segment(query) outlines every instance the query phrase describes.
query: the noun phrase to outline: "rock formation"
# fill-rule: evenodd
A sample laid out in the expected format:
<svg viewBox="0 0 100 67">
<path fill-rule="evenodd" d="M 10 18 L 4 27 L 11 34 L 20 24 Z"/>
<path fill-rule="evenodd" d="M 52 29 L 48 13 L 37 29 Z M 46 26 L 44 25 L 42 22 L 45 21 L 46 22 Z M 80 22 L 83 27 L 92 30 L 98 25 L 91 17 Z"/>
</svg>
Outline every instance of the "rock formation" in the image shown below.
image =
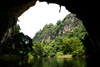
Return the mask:
<svg viewBox="0 0 100 67">
<path fill-rule="evenodd" d="M 0 5 L 0 26 L 1 24 L 0 29 L 0 42 L 3 38 L 3 36 L 9 28 L 14 26 L 17 22 L 17 18 L 28 9 L 32 6 L 34 6 L 36 2 L 37 1 L 31 0 L 5 0 L 7 1 L 3 0 Z"/>
<path fill-rule="evenodd" d="M 33 39 L 33 41 L 42 42 L 44 41 L 42 40 L 44 40 L 48 41 L 53 40 L 58 37 L 62 36 L 64 34 L 68 34 L 68 32 L 74 29 L 74 28 L 82 25 L 82 21 L 76 18 L 75 16 L 76 15 L 71 13 L 69 14 L 61 21 L 62 20 L 57 21 L 57 23 L 55 25 L 51 24 L 47 24 L 42 28 L 44 29 L 42 29 L 36 33 Z"/>
</svg>

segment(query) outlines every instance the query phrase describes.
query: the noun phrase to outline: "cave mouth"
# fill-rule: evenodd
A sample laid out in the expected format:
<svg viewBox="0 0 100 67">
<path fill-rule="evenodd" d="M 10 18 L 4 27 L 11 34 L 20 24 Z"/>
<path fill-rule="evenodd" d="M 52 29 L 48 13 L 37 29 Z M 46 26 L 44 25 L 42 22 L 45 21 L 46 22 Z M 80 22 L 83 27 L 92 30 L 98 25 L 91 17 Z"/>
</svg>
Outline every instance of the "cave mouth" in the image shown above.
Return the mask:
<svg viewBox="0 0 100 67">
<path fill-rule="evenodd" d="M 67 20 L 63 20 L 66 15 L 68 14 L 71 12 L 68 12 L 64 6 L 59 6 L 61 5 L 55 4 L 49 3 L 49 4 L 46 2 L 41 2 L 37 1 L 35 6 L 32 7 L 28 10 L 22 14 L 23 15 L 18 18 L 20 22 L 16 23 L 19 24 L 21 27 L 21 32 L 22 32 L 26 35 L 31 36 L 29 37 L 34 38 L 35 34 L 36 33 L 37 34 L 40 30 L 41 32 L 41 30 L 44 26 L 46 24 L 48 24 L 48 25 L 53 22 L 55 22 L 53 24 L 55 25 L 56 24 L 58 20 L 64 21 L 68 21 Z M 69 26 L 69 28 L 65 26 L 64 28 L 68 28 L 69 29 L 64 31 L 67 31 L 71 29 L 70 26 L 70 24 L 68 24 Z M 72 23 L 74 20 L 73 16 L 72 18 L 69 18 Z M 49 36 L 46 41 L 49 41 L 51 37 Z M 63 33 L 63 31 L 58 32 L 61 33 Z M 41 41 L 39 42 L 42 42 L 44 41 L 44 39 Z M 58 16 L 62 16 L 63 15 L 63 17 L 63 18 Z M 57 19 L 53 21 L 52 20 L 52 19 Z M 35 32 L 35 33 L 33 32 L 31 31 L 34 30 Z M 79 21 L 77 19 L 74 21 Z M 40 28 L 41 25 L 43 27 Z M 83 45 L 81 48 L 83 49 Z M 82 51 L 85 52 L 85 50 Z M 43 25 L 41 24 L 45 24 L 44 25 Z M 64 14 L 65 14 L 64 16 L 63 14 Z M 45 21 L 43 20 L 47 20 Z M 46 22 L 44 23 L 42 22 Z M 39 29 L 38 28 L 39 25 Z M 32 34 L 34 33 L 34 35 Z M 72 34 L 71 36 L 73 36 Z M 76 37 L 75 39 L 77 39 Z M 39 4 L 41 5 L 38 5 Z M 76 30 L 77 32 L 77 29 Z"/>
<path fill-rule="evenodd" d="M 63 36 L 59 34 L 64 33 L 68 31 L 68 32 L 70 31 L 71 34 L 71 35 L 68 36 L 75 36 L 72 34 L 74 33 L 73 31 L 73 30 L 71 31 L 70 30 L 73 28 L 74 27 L 70 24 L 75 22 L 73 22 L 74 20 L 74 18 L 76 22 L 79 20 L 72 17 L 70 16 L 74 16 L 76 15 L 72 15 L 72 13 L 68 12 L 64 6 L 61 6 L 57 4 L 49 3 L 49 4 L 46 2 L 41 2 L 37 1 L 35 6 L 32 7 L 28 10 L 23 13 L 18 19 L 19 22 L 16 24 L 19 24 L 21 28 L 21 31 L 19 32 L 22 32 L 20 35 L 23 36 L 24 36 L 23 34 L 22 33 L 24 33 L 25 35 L 26 36 L 25 37 L 29 38 L 27 37 L 29 36 L 29 37 L 33 38 L 35 34 L 36 33 L 36 36 L 38 32 L 42 30 L 38 30 L 41 29 L 42 29 L 44 25 L 45 25 L 46 23 L 47 25 L 48 26 L 50 25 L 51 27 L 59 25 L 62 26 L 62 23 L 69 21 L 68 22 L 68 23 L 65 27 L 64 25 L 63 23 L 64 28 L 64 30 L 60 30 L 56 33 L 58 33 L 57 35 Z M 46 41 L 50 41 L 50 37 L 52 39 L 56 36 L 48 36 Z M 14 44 L 12 47 L 11 45 L 9 46 L 8 44 L 7 48 L 8 49 L 10 48 L 15 49 Z M 78 40 L 79 43 L 81 41 L 79 40 L 78 39 L 74 37 L 75 38 L 68 39 L 69 41 L 71 40 L 75 41 L 72 39 Z M 60 40 L 62 45 L 62 42 L 63 38 L 61 41 L 61 38 L 57 40 L 60 42 Z M 69 14 L 70 13 L 70 14 L 67 18 L 66 20 L 65 18 L 68 13 Z M 11 31 L 13 28 L 10 29 L 6 32 L 7 33 Z M 39 41 L 41 42 L 45 42 L 44 38 L 43 40 Z M 27 44 L 30 42 L 26 41 L 25 44 Z M 42 26 L 41 28 L 37 29 L 37 28 L 41 26 L 42 25 Z M 9 36 L 9 34 L 6 35 L 5 33 L 5 37 L 6 36 Z M 33 31 L 36 30 L 35 33 L 33 32 L 31 31 Z M 6 39 L 6 38 L 7 37 L 3 38 Z M 9 40 L 8 40 L 8 41 L 12 42 Z M 76 30 L 77 32 L 77 27 Z M 83 45 L 82 48 L 83 50 Z M 57 49 L 59 48 L 58 46 Z M 66 53 L 65 51 L 64 54 Z M 44 23 L 42 22 L 46 22 Z M 43 26 L 42 23 L 43 24 L 44 24 Z M 73 32 L 73 33 L 71 33 L 71 32 Z M 32 34 L 34 33 L 34 35 Z M 55 34 L 54 32 L 53 34 Z M 57 41 L 56 39 L 55 41 Z M 11 43 L 7 43 L 9 44 Z M 65 29 L 66 28 L 68 29 Z"/>
<path fill-rule="evenodd" d="M 25 32 L 23 33 L 26 34 L 30 36 L 32 38 L 33 38 L 36 32 L 43 28 L 44 25 L 47 24 L 51 23 L 56 24 L 57 21 L 59 20 L 63 20 L 63 19 L 66 15 L 70 13 L 67 9 L 66 11 L 66 8 L 63 6 L 57 5 L 59 4 L 49 3 L 49 4 L 46 2 L 41 2 L 37 1 L 35 5 L 23 13 L 18 19 L 19 21 L 21 21 L 16 23 L 19 24 L 21 28 L 21 32 Z"/>
</svg>

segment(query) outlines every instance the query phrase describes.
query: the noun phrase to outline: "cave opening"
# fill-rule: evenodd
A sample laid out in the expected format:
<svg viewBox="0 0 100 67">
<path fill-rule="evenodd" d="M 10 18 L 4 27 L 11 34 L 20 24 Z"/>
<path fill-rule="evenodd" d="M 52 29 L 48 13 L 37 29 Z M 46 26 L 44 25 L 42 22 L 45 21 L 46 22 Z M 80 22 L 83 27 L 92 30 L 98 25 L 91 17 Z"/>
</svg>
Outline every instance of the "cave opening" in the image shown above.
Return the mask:
<svg viewBox="0 0 100 67">
<path fill-rule="evenodd" d="M 65 34 L 70 34 L 66 36 L 69 36 L 65 38 L 66 42 L 69 41 L 73 40 L 71 41 L 77 40 L 74 42 L 78 42 L 81 43 L 76 46 L 80 45 L 82 46 L 77 48 L 77 49 L 79 48 L 79 50 L 73 52 L 73 55 L 74 56 L 79 55 L 77 56 L 85 56 L 85 52 L 84 45 L 82 44 L 83 42 L 81 41 L 84 41 L 85 35 L 89 35 L 88 34 L 83 24 L 82 25 L 82 21 L 76 18 L 73 18 L 77 16 L 76 15 L 69 12 L 68 12 L 64 6 L 61 6 L 57 4 L 49 3 L 49 4 L 46 2 L 41 2 L 37 1 L 35 6 L 31 7 L 30 9 L 25 12 L 18 18 L 20 22 L 16 23 L 20 25 L 21 29 L 20 33 L 21 32 L 22 32 L 26 35 L 27 35 L 31 38 L 32 38 L 34 43 L 35 41 L 43 43 L 45 44 L 48 44 L 49 42 L 50 41 L 50 43 L 54 42 L 50 40 L 52 40 L 56 40 L 55 41 L 55 42 L 59 41 L 59 42 L 63 40 L 64 39 L 61 39 L 65 36 L 67 35 Z M 63 29 L 65 30 L 63 30 L 59 28 L 60 30 L 56 32 L 55 28 L 57 27 L 54 28 L 54 26 L 61 25 L 62 22 L 64 27 Z M 50 29 L 48 30 L 52 29 L 54 30 L 50 30 L 55 32 L 51 33 L 46 33 L 49 31 L 44 29 L 44 28 L 48 29 L 46 28 Z M 70 54 L 72 53 L 72 51 L 68 52 L 67 54 Z M 54 38 L 58 36 L 58 41 L 57 38 L 56 39 Z M 61 48 L 61 46 L 59 47 L 57 47 L 57 49 Z M 43 33 L 43 30 L 45 30 L 45 33 Z M 56 56 L 52 54 L 51 58 L 52 56 Z M 65 55 L 66 53 L 66 52 L 65 51 L 64 53 Z M 76 27 L 74 30 L 74 26 Z M 83 55 L 82 55 L 82 51 L 83 51 Z M 76 32 L 81 31 L 78 33 Z M 73 50 L 76 49 L 75 47 Z M 59 43 L 62 44 L 62 43 L 63 42 Z M 68 46 L 67 44 L 66 48 Z M 76 53 L 79 52 L 79 54 Z M 60 38 L 61 36 L 62 38 Z M 67 15 L 69 16 L 66 16 Z M 56 20 L 53 20 L 54 19 Z M 69 23 L 66 23 L 67 22 Z M 79 30 L 80 29 L 82 30 Z M 56 33 L 58 34 L 55 34 Z M 76 33 L 78 34 L 75 34 Z M 70 39 L 67 39 L 68 38 Z M 77 41 L 78 40 L 80 41 Z M 54 48 L 54 45 L 53 46 Z M 58 51 L 59 53 L 59 50 Z"/>
<path fill-rule="evenodd" d="M 50 57 L 56 56 L 56 55 L 58 51 L 58 56 L 59 54 L 59 53 L 64 54 L 72 54 L 73 52 L 73 56 L 82 56 L 84 55 L 85 57 L 85 53 L 84 44 L 83 46 L 82 41 L 84 41 L 85 36 L 87 33 L 83 24 L 82 25 L 82 21 L 76 18 L 76 15 L 71 13 L 67 10 L 66 9 L 64 6 L 61 6 L 57 4 L 49 3 L 49 4 L 46 2 L 41 2 L 37 1 L 35 6 L 31 7 L 30 9 L 26 11 L 18 18 L 17 25 L 16 25 L 12 28 L 11 28 L 7 31 L 9 32 L 7 33 L 12 32 L 13 36 L 8 36 L 10 35 L 8 34 L 4 35 L 7 36 L 11 37 L 7 39 L 9 40 L 5 42 L 11 41 L 8 44 L 8 46 L 6 45 L 7 46 L 7 50 L 3 50 L 5 45 L 2 46 L 4 47 L 0 50 L 9 53 L 8 49 L 9 50 L 11 50 L 11 51 L 15 50 L 16 52 L 14 53 L 19 52 L 14 49 L 17 49 L 15 48 L 16 44 L 13 44 L 12 41 L 13 40 L 16 42 L 15 40 L 16 39 L 17 40 L 18 38 L 16 37 L 19 37 L 19 41 L 21 37 L 21 40 L 24 42 L 19 42 L 19 43 L 17 42 L 19 44 L 29 44 L 30 42 L 31 41 L 36 43 L 34 44 L 44 44 L 43 47 L 45 46 L 46 48 L 45 44 L 48 45 L 52 44 L 52 49 L 54 46 L 56 51 L 57 49 L 57 52 L 53 53 L 53 51 L 50 56 Z M 23 52 L 22 49 L 23 48 L 24 51 L 23 45 L 18 48 L 22 51 L 21 52 L 19 51 L 21 54 Z M 66 50 L 67 48 L 63 47 L 65 46 L 69 48 L 68 50 Z M 63 42 L 63 46 L 62 46 L 58 46 L 62 44 Z M 65 49 L 63 51 L 60 50 L 62 50 L 61 48 Z M 45 56 L 49 56 L 50 55 L 43 55 Z M 7 38 L 5 37 L 3 40 L 4 40 Z M 69 42 L 73 42 L 69 44 L 68 44 Z M 77 46 L 78 46 L 78 48 L 74 48 Z M 75 43 L 76 46 L 73 45 Z M 55 45 L 53 43 L 54 41 Z M 72 46 L 74 47 L 72 48 L 71 46 Z M 37 42 L 42 42 L 40 43 Z M 56 44 L 59 43 L 58 45 Z M 13 38 L 15 37 L 15 39 Z M 21 49 L 20 48 L 21 47 L 22 47 Z M 83 54 L 82 52 L 83 50 Z M 12 30 L 14 31 L 11 31 Z M 14 45 L 11 45 L 12 44 Z M 65 45 L 66 44 L 68 45 Z M 78 49 L 80 50 L 77 50 Z M 69 51 L 71 52 L 68 52 Z M 78 52 L 80 53 L 77 53 Z"/>
</svg>

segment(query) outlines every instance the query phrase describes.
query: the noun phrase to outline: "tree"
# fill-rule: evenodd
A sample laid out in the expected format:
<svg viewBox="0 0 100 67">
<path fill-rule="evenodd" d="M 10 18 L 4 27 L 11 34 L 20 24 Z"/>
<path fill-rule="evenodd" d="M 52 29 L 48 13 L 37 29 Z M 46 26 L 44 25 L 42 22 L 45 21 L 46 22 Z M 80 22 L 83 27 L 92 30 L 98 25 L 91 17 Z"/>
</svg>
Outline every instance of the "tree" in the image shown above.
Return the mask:
<svg viewBox="0 0 100 67">
<path fill-rule="evenodd" d="M 58 53 L 57 51 L 56 56 L 62 56 L 63 54 L 63 52 L 61 51 L 59 52 Z"/>
<path fill-rule="evenodd" d="M 49 51 L 47 45 L 44 45 L 43 50 L 43 57 L 48 57 L 49 55 Z"/>
<path fill-rule="evenodd" d="M 32 45 L 33 51 L 33 56 L 36 57 L 40 56 L 40 58 L 43 54 L 43 48 L 41 44 L 42 43 L 37 42 L 33 42 L 33 47 Z"/>
<path fill-rule="evenodd" d="M 60 25 L 62 21 L 60 20 L 58 20 L 56 24 L 59 25 Z"/>
<path fill-rule="evenodd" d="M 68 39 L 64 40 L 62 42 L 62 50 L 64 54 L 69 53 L 67 52 L 72 52 L 72 50 L 70 44 L 70 40 Z"/>
<path fill-rule="evenodd" d="M 23 34 L 23 33 L 19 33 L 15 35 L 14 34 L 12 41 L 14 42 L 12 44 L 14 45 L 12 46 L 14 50 L 15 54 L 20 54 L 23 56 L 23 55 L 27 55 L 28 53 L 28 52 L 32 51 L 32 39 L 28 36 Z M 20 53 L 20 52 L 21 52 L 22 53 Z"/>
<path fill-rule="evenodd" d="M 44 39 L 43 41 L 43 45 L 46 45 L 46 41 Z"/>
<path fill-rule="evenodd" d="M 62 41 L 62 49 L 64 53 L 65 54 L 69 52 L 71 52 L 71 53 L 75 50 L 77 50 L 80 45 L 81 41 L 77 38 L 75 37 L 71 37 L 73 38 L 67 39 Z"/>
<path fill-rule="evenodd" d="M 72 56 L 74 57 L 79 56 L 77 57 L 81 57 L 85 55 L 85 50 L 83 45 L 81 46 L 77 49 L 78 50 L 73 51 Z"/>
<path fill-rule="evenodd" d="M 49 57 L 54 57 L 55 55 L 55 51 L 53 47 L 50 46 L 48 47 Z"/>
</svg>

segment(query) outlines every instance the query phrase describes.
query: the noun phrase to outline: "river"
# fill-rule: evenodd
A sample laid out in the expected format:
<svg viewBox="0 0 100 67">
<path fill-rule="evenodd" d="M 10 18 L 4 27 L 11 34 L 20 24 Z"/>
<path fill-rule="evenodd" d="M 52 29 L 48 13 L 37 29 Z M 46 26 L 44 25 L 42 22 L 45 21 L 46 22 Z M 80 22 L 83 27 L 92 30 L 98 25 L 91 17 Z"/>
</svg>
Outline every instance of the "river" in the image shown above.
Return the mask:
<svg viewBox="0 0 100 67">
<path fill-rule="evenodd" d="M 68 59 L 64 58 L 37 58 L 39 59 L 31 58 L 22 60 L 20 59 L 13 59 L 9 58 L 11 59 L 7 58 L 5 59 L 0 59 L 0 67 L 86 67 L 86 59 L 84 58 L 72 58 Z"/>
</svg>

